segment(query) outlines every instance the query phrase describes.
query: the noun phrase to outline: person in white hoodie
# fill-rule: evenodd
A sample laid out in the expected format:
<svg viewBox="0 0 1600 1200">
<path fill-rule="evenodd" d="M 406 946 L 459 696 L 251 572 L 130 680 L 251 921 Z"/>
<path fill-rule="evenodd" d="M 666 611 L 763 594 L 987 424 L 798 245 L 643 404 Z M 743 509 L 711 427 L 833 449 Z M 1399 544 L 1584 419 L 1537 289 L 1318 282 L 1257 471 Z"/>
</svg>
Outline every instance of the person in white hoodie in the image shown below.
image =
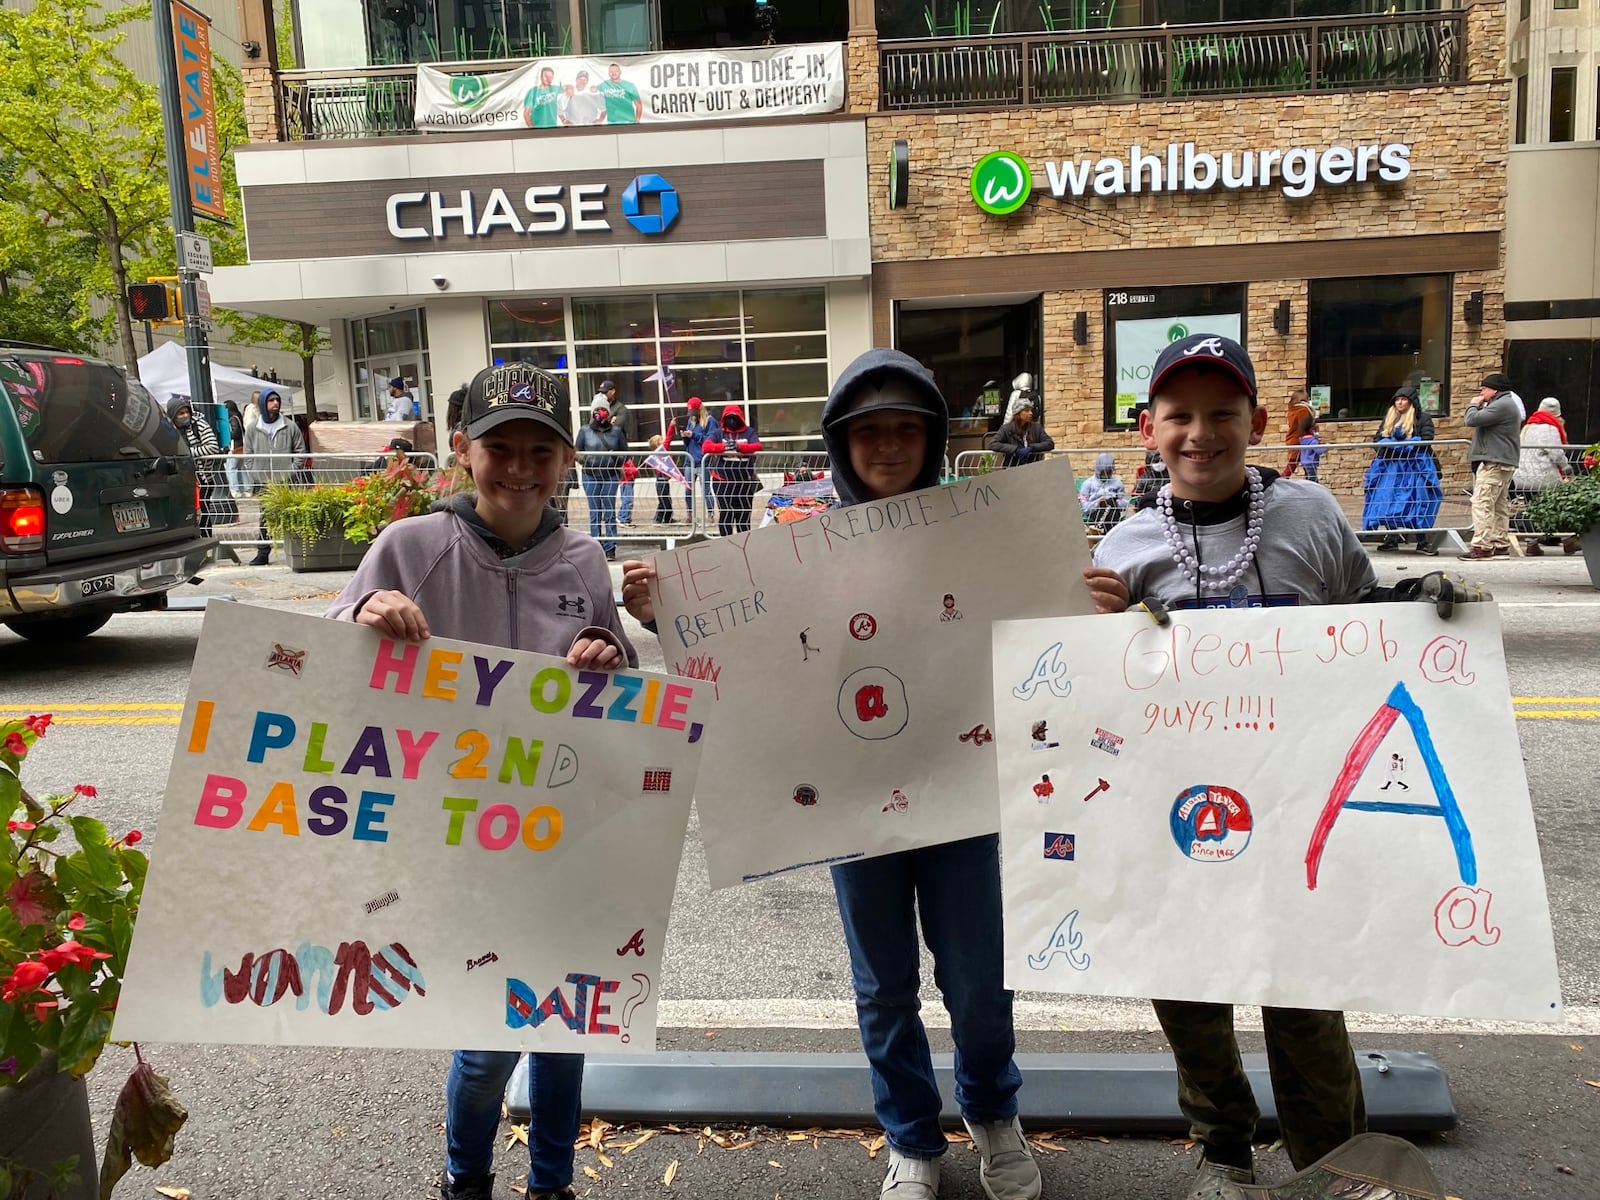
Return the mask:
<svg viewBox="0 0 1600 1200">
<path fill-rule="evenodd" d="M 256 425 L 247 428 L 244 447 L 250 476 L 258 493 L 267 483 L 289 480 L 305 466 L 304 458 L 307 449 L 304 436 L 296 423 L 284 413 L 282 396 L 275 390 L 265 388 L 260 397 L 261 419 Z M 258 534 L 258 549 L 250 565 L 267 565 L 272 543 L 263 517 Z"/>
</svg>

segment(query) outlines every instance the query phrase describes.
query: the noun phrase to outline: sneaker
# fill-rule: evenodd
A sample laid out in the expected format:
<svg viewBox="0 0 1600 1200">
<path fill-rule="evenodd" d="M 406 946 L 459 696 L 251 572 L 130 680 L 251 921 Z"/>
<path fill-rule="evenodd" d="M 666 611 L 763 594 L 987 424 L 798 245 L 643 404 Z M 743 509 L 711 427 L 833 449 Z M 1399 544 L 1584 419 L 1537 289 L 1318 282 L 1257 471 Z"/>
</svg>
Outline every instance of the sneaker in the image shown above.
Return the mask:
<svg viewBox="0 0 1600 1200">
<path fill-rule="evenodd" d="M 495 1176 L 492 1172 L 485 1175 L 463 1177 L 457 1180 L 451 1180 L 447 1175 L 440 1186 L 440 1200 L 493 1200 L 493 1187 Z"/>
<path fill-rule="evenodd" d="M 880 1197 L 892 1200 L 936 1200 L 939 1185 L 940 1165 L 939 1159 L 920 1159 L 905 1155 L 891 1147 L 889 1168 L 880 1191 Z"/>
<path fill-rule="evenodd" d="M 1544 556 L 1544 551 L 1540 543 L 1536 540 L 1528 543 L 1525 548 L 1524 553 L 1528 556 Z"/>
<path fill-rule="evenodd" d="M 1418 553 L 1426 556 L 1437 556 L 1439 552 L 1438 548 L 1429 542 L 1418 543 L 1417 550 Z"/>
<path fill-rule="evenodd" d="M 255 566 L 262 566 L 269 565 L 269 557 L 264 554 L 258 554 L 249 561 L 248 565 Z"/>
<path fill-rule="evenodd" d="M 1392 535 L 1386 537 L 1376 548 L 1379 551 L 1389 551 L 1396 550 L 1401 546 L 1402 542 L 1398 536 Z"/>
<path fill-rule="evenodd" d="M 964 1122 L 980 1154 L 980 1180 L 984 1193 L 992 1200 L 1036 1200 L 1041 1191 L 1041 1174 L 1022 1131 L 1019 1118 L 1009 1120 L 984 1123 Z"/>
<path fill-rule="evenodd" d="M 1494 552 L 1486 548 L 1473 545 L 1465 553 L 1458 555 L 1459 559 L 1465 561 L 1477 561 L 1486 560 L 1494 557 Z"/>
<path fill-rule="evenodd" d="M 1202 1157 L 1193 1182 L 1184 1200 L 1250 1200 L 1242 1185 L 1254 1184 L 1253 1170 L 1212 1163 Z"/>
</svg>

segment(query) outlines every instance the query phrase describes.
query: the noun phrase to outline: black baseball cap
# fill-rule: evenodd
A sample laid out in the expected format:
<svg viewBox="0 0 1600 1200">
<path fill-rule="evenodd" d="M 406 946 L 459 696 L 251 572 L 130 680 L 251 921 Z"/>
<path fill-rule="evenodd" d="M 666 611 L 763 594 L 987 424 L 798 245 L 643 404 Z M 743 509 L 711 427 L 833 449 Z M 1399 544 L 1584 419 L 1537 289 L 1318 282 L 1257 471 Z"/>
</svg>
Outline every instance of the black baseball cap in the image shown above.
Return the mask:
<svg viewBox="0 0 1600 1200">
<path fill-rule="evenodd" d="M 539 421 L 557 432 L 569 446 L 575 441 L 566 418 L 567 396 L 565 385 L 555 375 L 528 363 L 508 362 L 480 370 L 470 382 L 462 408 L 462 422 L 469 437 L 476 438 L 509 421 L 527 419 Z"/>
<path fill-rule="evenodd" d="M 1203 366 L 1218 368 L 1233 376 L 1245 390 L 1252 406 L 1257 402 L 1257 382 L 1252 362 L 1242 346 L 1232 339 L 1216 334 L 1196 333 L 1167 344 L 1157 358 L 1147 391 L 1153 399 L 1172 375 L 1186 367 Z"/>
</svg>

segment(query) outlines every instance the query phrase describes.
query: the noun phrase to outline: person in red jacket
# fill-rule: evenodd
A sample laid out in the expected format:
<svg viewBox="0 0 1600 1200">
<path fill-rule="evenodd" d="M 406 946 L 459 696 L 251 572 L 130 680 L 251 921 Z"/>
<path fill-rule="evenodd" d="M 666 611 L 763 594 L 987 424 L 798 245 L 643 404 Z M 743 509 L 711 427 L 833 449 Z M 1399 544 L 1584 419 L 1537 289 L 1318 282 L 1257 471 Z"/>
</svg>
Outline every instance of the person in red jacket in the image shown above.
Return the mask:
<svg viewBox="0 0 1600 1200">
<path fill-rule="evenodd" d="M 716 503 L 719 534 L 726 536 L 751 529 L 753 500 L 760 486 L 753 457 L 762 447 L 756 430 L 745 421 L 741 406 L 729 403 L 723 410 L 720 420 L 721 433 L 716 440 L 707 440 L 704 448 L 707 455 L 713 456 L 712 482 Z"/>
</svg>

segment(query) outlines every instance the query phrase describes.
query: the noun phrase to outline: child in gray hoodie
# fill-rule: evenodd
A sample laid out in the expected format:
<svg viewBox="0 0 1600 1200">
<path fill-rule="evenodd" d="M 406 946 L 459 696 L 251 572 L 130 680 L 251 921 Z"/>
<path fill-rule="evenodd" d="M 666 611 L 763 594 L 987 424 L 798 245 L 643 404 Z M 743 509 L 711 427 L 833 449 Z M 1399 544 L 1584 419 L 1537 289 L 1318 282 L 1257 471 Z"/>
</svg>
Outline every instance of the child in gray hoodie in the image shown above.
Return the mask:
<svg viewBox="0 0 1600 1200">
<path fill-rule="evenodd" d="M 477 490 L 436 506 L 429 514 L 395 522 L 384 529 L 326 616 L 368 625 L 392 637 L 419 640 L 439 636 L 557 655 L 576 667 L 605 670 L 637 666 L 637 655 L 623 632 L 600 543 L 565 526 L 550 502 L 574 459 L 573 436 L 564 418 L 566 390 L 556 377 L 525 363 L 507 363 L 480 371 L 470 383 L 452 445 Z M 440 1200 L 492 1200 L 493 1154 L 505 1087 L 520 1055 L 510 1051 L 457 1051 L 447 1081 L 447 1162 Z M 573 1145 L 580 1125 L 583 1055 L 534 1053 L 530 1062 L 529 1200 L 572 1200 Z"/>
</svg>

